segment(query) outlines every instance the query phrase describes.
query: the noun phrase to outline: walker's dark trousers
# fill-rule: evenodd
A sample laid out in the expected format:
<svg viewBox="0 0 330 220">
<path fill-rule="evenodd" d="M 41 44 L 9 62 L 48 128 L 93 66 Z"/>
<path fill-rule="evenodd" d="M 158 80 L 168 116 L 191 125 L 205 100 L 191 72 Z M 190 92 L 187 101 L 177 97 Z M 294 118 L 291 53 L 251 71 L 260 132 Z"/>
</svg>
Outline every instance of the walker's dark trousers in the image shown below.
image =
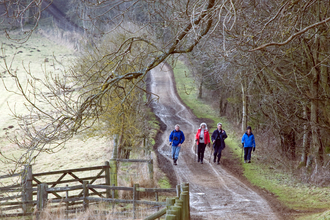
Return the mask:
<svg viewBox="0 0 330 220">
<path fill-rule="evenodd" d="M 251 160 L 251 157 L 252 147 L 244 147 L 244 160 L 246 161 L 247 159 L 247 161 Z"/>
<path fill-rule="evenodd" d="M 223 149 L 222 150 L 219 146 L 218 148 L 214 148 L 214 163 L 216 161 L 216 157 L 218 157 L 217 162 L 219 162 L 221 158 L 221 153 Z"/>
<path fill-rule="evenodd" d="M 206 144 L 204 143 L 199 143 L 198 146 L 198 161 L 203 161 L 204 155 Z"/>
</svg>

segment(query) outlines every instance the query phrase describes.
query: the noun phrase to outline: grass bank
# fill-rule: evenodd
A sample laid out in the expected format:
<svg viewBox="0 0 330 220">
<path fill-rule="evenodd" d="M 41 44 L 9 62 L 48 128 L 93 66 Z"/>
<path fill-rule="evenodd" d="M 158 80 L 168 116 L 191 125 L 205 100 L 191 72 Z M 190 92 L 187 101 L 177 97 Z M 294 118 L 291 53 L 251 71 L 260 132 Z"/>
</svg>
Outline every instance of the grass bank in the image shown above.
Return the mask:
<svg viewBox="0 0 330 220">
<path fill-rule="evenodd" d="M 288 173 L 285 173 L 280 170 L 275 169 L 269 164 L 262 163 L 262 156 L 258 154 L 258 148 L 253 155 L 253 164 L 242 164 L 244 176 L 253 184 L 274 194 L 283 205 L 292 210 L 296 211 L 295 217 L 298 219 L 330 219 L 330 215 L 328 211 L 321 214 L 307 215 L 303 214 L 303 216 L 298 213 L 315 212 L 318 210 L 322 212 L 330 207 L 330 187 L 317 187 L 301 183 Z M 234 153 L 235 157 L 240 158 L 241 154 L 240 143 L 240 139 L 242 134 L 238 134 L 232 127 L 230 123 L 226 118 L 220 117 L 218 112 L 202 99 L 197 98 L 198 92 L 195 85 L 194 79 L 183 62 L 178 61 L 173 68 L 178 94 L 186 105 L 191 108 L 195 115 L 200 118 L 206 118 L 211 119 L 215 122 L 208 127 L 215 129 L 217 122 L 222 122 L 224 128 L 227 132 L 229 137 L 226 140 L 226 144 Z"/>
</svg>

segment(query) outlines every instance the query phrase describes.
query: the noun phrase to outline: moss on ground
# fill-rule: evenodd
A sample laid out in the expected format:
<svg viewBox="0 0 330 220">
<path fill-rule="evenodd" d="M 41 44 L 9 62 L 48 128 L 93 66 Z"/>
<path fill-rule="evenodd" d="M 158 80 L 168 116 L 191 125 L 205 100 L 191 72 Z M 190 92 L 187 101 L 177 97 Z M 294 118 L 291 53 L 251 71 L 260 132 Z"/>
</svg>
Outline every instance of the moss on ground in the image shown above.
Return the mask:
<svg viewBox="0 0 330 220">
<path fill-rule="evenodd" d="M 242 168 L 245 176 L 251 183 L 272 193 L 288 208 L 300 211 L 328 209 L 330 206 L 330 187 L 316 187 L 300 183 L 289 174 L 283 173 L 279 170 L 273 169 L 268 165 L 263 163 L 259 160 L 254 160 L 252 164 L 242 164 Z M 219 116 L 217 112 L 207 103 L 202 100 L 197 98 L 198 92 L 195 85 L 194 79 L 183 62 L 178 61 L 173 68 L 178 94 L 186 105 L 191 108 L 195 115 L 200 118 L 206 118 L 211 119 L 215 122 L 209 128 L 216 128 L 216 122 L 222 122 L 224 128 L 227 132 L 229 137 L 226 139 L 226 143 L 234 153 L 236 157 L 240 158 L 242 152 L 240 146 L 240 134 L 235 133 L 227 119 Z M 329 214 L 330 211 L 319 215 L 306 216 L 301 219 L 330 219 Z M 258 151 L 256 151 L 253 156 L 254 158 L 258 158 Z"/>
<path fill-rule="evenodd" d="M 330 220 L 330 211 L 327 211 L 322 213 L 316 214 L 308 215 L 296 218 L 299 220 Z"/>
<path fill-rule="evenodd" d="M 163 177 L 158 181 L 158 186 L 159 184 L 160 188 L 171 188 L 171 185 L 169 179 L 165 176 Z"/>
</svg>

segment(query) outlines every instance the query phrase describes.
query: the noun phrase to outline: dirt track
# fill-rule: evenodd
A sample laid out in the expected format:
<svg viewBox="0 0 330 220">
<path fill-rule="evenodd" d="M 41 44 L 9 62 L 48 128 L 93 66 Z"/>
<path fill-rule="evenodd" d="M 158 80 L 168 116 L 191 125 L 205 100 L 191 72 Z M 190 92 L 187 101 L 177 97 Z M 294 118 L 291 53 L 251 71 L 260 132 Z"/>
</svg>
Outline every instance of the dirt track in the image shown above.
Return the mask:
<svg viewBox="0 0 330 220">
<path fill-rule="evenodd" d="M 205 155 L 204 164 L 200 164 L 195 161 L 194 142 L 194 136 L 199 126 L 200 120 L 187 109 L 177 96 L 173 80 L 173 74 L 168 66 L 157 67 L 151 73 L 150 91 L 160 96 L 159 102 L 153 102 L 153 111 L 166 126 L 166 128 L 162 136 L 157 149 L 162 158 L 161 165 L 170 171 L 166 173 L 172 173 L 170 179 L 176 178 L 177 182 L 189 182 L 190 186 L 190 202 L 192 219 L 279 219 L 265 200 L 259 195 L 239 180 L 229 173 L 220 165 L 208 162 L 210 153 L 207 148 Z M 179 124 L 187 139 L 182 146 L 177 166 L 172 166 L 172 160 L 170 156 L 170 150 L 168 136 L 173 129 L 175 124 Z"/>
</svg>

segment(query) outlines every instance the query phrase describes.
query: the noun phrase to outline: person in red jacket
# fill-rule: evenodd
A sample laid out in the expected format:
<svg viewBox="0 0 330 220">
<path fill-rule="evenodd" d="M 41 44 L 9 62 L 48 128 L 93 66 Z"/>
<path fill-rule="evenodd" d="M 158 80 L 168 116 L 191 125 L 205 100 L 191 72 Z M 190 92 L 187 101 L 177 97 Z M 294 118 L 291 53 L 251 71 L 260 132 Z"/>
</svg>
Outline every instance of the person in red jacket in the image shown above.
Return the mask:
<svg viewBox="0 0 330 220">
<path fill-rule="evenodd" d="M 202 162 L 200 163 L 203 164 L 203 161 L 205 149 L 205 148 L 207 144 L 210 148 L 210 136 L 207 127 L 206 123 L 201 123 L 199 128 L 196 134 L 195 140 L 198 146 L 198 153 L 197 151 L 198 157 L 198 162 Z"/>
</svg>

